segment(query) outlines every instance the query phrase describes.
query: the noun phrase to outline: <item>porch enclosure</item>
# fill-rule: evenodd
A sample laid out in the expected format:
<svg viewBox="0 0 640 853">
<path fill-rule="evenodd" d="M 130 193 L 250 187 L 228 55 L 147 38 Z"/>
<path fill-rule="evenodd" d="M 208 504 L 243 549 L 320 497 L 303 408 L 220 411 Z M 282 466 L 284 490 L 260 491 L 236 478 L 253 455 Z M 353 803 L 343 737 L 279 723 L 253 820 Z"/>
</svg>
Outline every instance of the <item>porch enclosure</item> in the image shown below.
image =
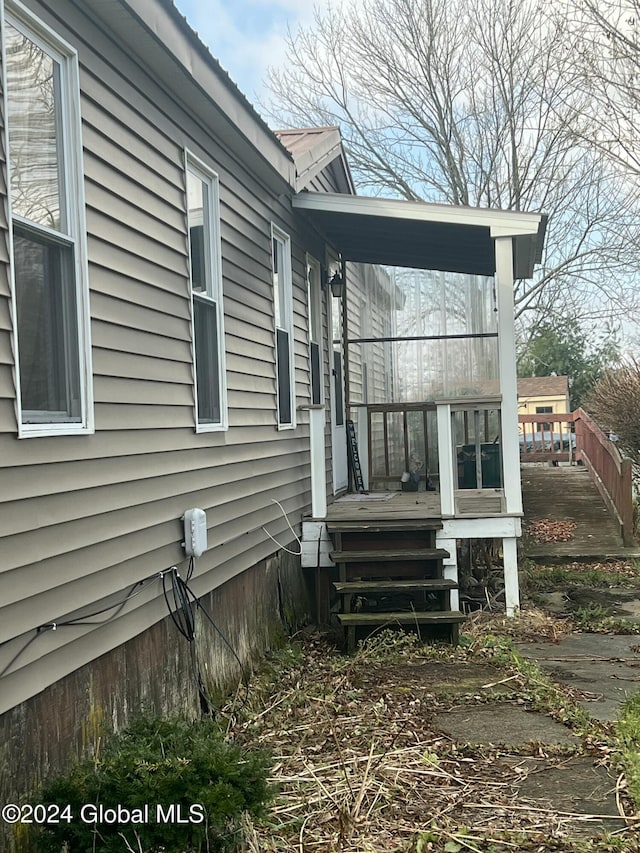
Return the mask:
<svg viewBox="0 0 640 853">
<path fill-rule="evenodd" d="M 383 271 L 374 268 L 364 281 L 351 281 L 347 296 L 345 352 L 349 416 L 355 422 L 366 488 L 371 491 L 441 491 L 445 485 L 456 491 L 503 488 L 501 404 L 498 347 L 498 318 L 494 277 L 439 271 L 392 268 Z M 441 468 L 446 468 L 446 476 L 441 476 Z"/>
<path fill-rule="evenodd" d="M 585 410 L 580 408 L 571 413 L 536 415 L 519 415 L 521 461 L 525 463 L 546 462 L 572 462 L 581 463 L 587 468 L 610 512 L 617 519 L 625 547 L 633 543 L 632 463 L 630 459 L 623 457 L 615 443 L 602 431 Z"/>
<path fill-rule="evenodd" d="M 457 609 L 456 540 L 498 536 L 503 542 L 506 612 L 514 616 L 519 606 L 516 545 L 522 511 L 519 464 L 513 290 L 514 278 L 529 278 L 540 261 L 546 220 L 545 215 L 303 191 L 293 198 L 293 207 L 303 211 L 340 257 L 346 285 L 343 307 L 342 342 L 345 410 L 355 426 L 364 488 L 384 491 L 385 495 L 340 497 L 328 506 L 325 520 L 309 520 L 309 552 L 319 574 L 340 598 L 338 618 L 347 630 L 409 619 L 412 623 L 449 625 L 452 637 L 462 616 Z M 411 584 L 411 604 L 398 611 L 391 603 L 407 593 L 406 582 Z M 421 543 L 402 534 L 420 531 Z"/>
</svg>

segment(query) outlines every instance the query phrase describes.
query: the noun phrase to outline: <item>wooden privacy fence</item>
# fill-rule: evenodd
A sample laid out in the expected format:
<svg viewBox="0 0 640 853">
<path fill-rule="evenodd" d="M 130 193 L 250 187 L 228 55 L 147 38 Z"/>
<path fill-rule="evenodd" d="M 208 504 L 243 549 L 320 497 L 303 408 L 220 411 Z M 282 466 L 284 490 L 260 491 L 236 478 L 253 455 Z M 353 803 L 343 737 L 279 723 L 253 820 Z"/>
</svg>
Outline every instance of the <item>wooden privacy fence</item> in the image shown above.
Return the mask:
<svg viewBox="0 0 640 853">
<path fill-rule="evenodd" d="M 625 546 L 633 543 L 632 461 L 622 456 L 617 447 L 582 408 L 572 413 L 548 413 L 532 415 L 519 415 L 521 462 L 553 461 L 579 461 L 588 469 L 610 512 L 617 518 Z"/>
</svg>

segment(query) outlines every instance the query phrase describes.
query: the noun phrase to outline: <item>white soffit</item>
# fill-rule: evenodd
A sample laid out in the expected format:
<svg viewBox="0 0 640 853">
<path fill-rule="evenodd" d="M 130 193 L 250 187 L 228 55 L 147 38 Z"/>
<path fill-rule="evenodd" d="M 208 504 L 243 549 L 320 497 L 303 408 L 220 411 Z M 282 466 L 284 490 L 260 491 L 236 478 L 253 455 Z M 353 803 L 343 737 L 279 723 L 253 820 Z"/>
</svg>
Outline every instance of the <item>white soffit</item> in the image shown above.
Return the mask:
<svg viewBox="0 0 640 853">
<path fill-rule="evenodd" d="M 342 255 L 345 260 L 486 275 L 495 275 L 495 238 L 508 237 L 514 240 L 514 273 L 517 278 L 532 277 L 534 264 L 540 263 L 547 217 L 541 213 L 528 213 L 425 203 L 418 202 L 315 192 L 301 192 L 293 198 L 293 207 L 305 211 L 321 233 Z"/>
</svg>

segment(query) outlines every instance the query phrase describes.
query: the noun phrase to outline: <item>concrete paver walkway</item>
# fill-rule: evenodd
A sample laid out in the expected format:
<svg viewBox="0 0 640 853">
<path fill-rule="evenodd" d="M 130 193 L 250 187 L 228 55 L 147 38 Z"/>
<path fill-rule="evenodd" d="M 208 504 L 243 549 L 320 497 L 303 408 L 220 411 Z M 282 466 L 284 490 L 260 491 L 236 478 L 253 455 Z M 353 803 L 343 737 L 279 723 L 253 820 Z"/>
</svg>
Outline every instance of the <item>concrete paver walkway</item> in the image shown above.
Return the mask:
<svg viewBox="0 0 640 853">
<path fill-rule="evenodd" d="M 539 808 L 557 810 L 574 836 L 583 837 L 624 828 L 616 797 L 616 777 L 584 749 L 581 739 L 565 726 L 548 716 L 527 710 L 523 705 L 494 694 L 494 701 L 479 704 L 468 702 L 436 715 L 433 723 L 457 743 L 493 746 L 504 745 L 508 765 L 514 769 L 509 775 L 518 802 L 536 803 Z M 623 701 L 640 690 L 640 637 L 587 634 L 575 634 L 557 643 L 518 644 L 517 648 L 524 657 L 534 660 L 558 682 L 582 692 L 579 702 L 594 719 L 616 720 Z M 478 694 L 486 694 L 485 685 L 477 685 Z M 465 694 L 469 687 L 468 681 L 459 691 Z"/>
<path fill-rule="evenodd" d="M 602 720 L 617 720 L 621 704 L 629 697 L 640 692 L 640 636 L 590 634 L 573 634 L 558 643 L 518 644 L 518 650 L 524 657 L 534 660 L 557 681 L 584 692 L 584 697 L 578 701 L 592 717 Z"/>
</svg>

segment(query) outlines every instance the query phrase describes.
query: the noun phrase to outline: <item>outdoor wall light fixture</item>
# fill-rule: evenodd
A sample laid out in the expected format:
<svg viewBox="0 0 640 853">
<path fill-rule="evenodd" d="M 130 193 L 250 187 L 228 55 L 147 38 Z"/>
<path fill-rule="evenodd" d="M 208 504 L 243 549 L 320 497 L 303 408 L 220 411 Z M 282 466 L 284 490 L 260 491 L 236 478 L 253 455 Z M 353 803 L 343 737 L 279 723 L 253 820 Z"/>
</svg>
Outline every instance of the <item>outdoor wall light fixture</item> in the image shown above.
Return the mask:
<svg viewBox="0 0 640 853">
<path fill-rule="evenodd" d="M 342 298 L 345 290 L 345 281 L 339 271 L 336 271 L 328 283 L 334 298 Z"/>
</svg>

